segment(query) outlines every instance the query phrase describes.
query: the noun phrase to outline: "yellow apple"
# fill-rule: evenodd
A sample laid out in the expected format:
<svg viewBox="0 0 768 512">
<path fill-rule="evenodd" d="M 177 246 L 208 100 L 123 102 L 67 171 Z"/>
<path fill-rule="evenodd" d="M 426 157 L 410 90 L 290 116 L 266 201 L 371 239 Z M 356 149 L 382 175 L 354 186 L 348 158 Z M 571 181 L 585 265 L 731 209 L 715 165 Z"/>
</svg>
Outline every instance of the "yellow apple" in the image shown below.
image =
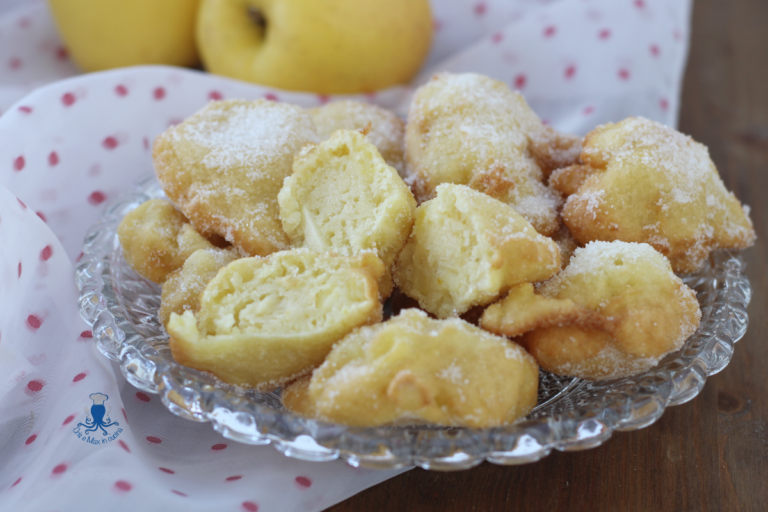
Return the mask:
<svg viewBox="0 0 768 512">
<path fill-rule="evenodd" d="M 350 93 L 369 92 L 409 81 L 418 70 L 428 54 L 432 36 L 432 18 L 428 0 L 202 0 L 197 23 L 198 47 L 205 67 L 210 72 L 283 89 L 324 93 Z"/>
<path fill-rule="evenodd" d="M 199 0 L 49 0 L 50 7 L 62 37 L 73 60 L 85 71 L 95 71 L 125 66 L 148 64 L 164 64 L 184 66 L 192 66 L 198 62 L 195 40 L 195 24 Z"/>
</svg>

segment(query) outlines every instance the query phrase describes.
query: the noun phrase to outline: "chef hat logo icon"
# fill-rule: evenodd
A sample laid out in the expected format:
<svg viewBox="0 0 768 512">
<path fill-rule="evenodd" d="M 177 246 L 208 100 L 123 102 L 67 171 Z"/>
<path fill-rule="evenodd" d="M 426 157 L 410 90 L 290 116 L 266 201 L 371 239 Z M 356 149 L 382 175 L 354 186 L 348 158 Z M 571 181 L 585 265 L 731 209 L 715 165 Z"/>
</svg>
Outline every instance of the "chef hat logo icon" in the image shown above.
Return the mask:
<svg viewBox="0 0 768 512">
<path fill-rule="evenodd" d="M 88 434 L 92 432 L 100 431 L 104 437 L 110 435 L 109 428 L 119 426 L 119 422 L 113 422 L 110 418 L 111 406 L 108 410 L 104 404 L 109 399 L 108 395 L 101 393 L 93 393 L 88 396 L 92 402 L 90 409 L 85 407 L 86 421 L 78 423 L 73 432 L 81 436 L 80 428 L 82 427 L 86 430 L 81 434 Z M 118 433 L 123 429 L 118 429 Z"/>
</svg>

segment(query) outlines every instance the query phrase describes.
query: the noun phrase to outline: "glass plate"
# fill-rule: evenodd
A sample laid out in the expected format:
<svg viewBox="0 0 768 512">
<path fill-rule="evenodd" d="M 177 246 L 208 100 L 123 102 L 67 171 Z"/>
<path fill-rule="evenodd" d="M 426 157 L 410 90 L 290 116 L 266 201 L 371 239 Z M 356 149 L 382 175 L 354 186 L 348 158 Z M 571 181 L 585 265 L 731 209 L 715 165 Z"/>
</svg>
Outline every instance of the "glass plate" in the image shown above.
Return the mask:
<svg viewBox="0 0 768 512">
<path fill-rule="evenodd" d="M 732 358 L 734 345 L 746 332 L 748 321 L 746 310 L 751 295 L 750 284 L 743 272 L 745 265 L 737 252 L 715 251 L 702 271 L 683 277 L 687 285 L 697 291 L 702 311 L 701 326 L 679 351 L 666 357 L 659 366 L 639 376 L 603 382 L 592 382 L 541 372 L 538 404 L 528 417 L 513 425 L 487 429 L 420 427 L 389 427 L 369 428 L 349 427 L 300 417 L 282 408 L 279 392 L 260 393 L 224 385 L 208 374 L 181 366 L 173 360 L 168 345 L 168 337 L 157 316 L 160 300 L 160 287 L 137 275 L 124 261 L 116 230 L 123 216 L 149 198 L 165 197 L 154 176 L 148 176 L 108 206 L 100 222 L 88 231 L 75 276 L 80 291 L 79 306 L 83 318 L 93 326 L 93 336 L 101 353 L 118 363 L 127 380 L 142 391 L 159 394 L 166 407 L 174 414 L 197 422 L 211 421 L 214 429 L 230 440 L 258 445 L 271 443 L 286 456 L 315 461 L 342 459 L 354 466 L 393 468 L 415 465 L 426 469 L 453 470 L 470 468 L 486 460 L 498 464 L 522 464 L 539 460 L 554 450 L 571 451 L 596 447 L 610 438 L 614 431 L 638 430 L 655 422 L 669 405 L 679 405 L 697 396 L 707 377 L 721 371 Z"/>
</svg>

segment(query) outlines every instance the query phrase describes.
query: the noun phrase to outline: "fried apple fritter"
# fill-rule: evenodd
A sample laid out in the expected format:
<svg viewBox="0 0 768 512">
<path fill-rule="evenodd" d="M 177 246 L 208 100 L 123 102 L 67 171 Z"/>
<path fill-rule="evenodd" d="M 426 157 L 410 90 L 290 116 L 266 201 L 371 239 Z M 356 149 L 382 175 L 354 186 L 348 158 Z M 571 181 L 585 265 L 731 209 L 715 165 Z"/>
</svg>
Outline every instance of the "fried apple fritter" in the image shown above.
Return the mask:
<svg viewBox="0 0 768 512">
<path fill-rule="evenodd" d="M 576 163 L 580 146 L 578 139 L 562 136 L 544 125 L 522 97 L 503 83 L 478 74 L 455 74 L 441 73 L 416 91 L 410 107 L 406 129 L 406 171 L 417 199 L 421 202 L 434 198 L 438 184 L 447 183 L 467 185 L 510 205 L 542 234 L 553 234 L 559 228 L 558 209 L 561 197 L 543 183 L 544 177 L 554 168 Z"/>
<path fill-rule="evenodd" d="M 584 248 L 578 249 L 565 270 L 539 287 L 538 292 L 547 299 L 567 300 L 604 318 L 606 323 L 574 323 L 535 329 L 518 338 L 544 369 L 553 373 L 597 380 L 623 377 L 641 373 L 656 365 L 663 356 L 680 348 L 698 327 L 701 315 L 695 293 L 674 274 L 668 260 L 648 244 L 616 242 L 591 242 Z"/>
<path fill-rule="evenodd" d="M 270 389 L 303 375 L 322 363 L 334 343 L 358 326 L 382 321 L 377 283 L 385 269 L 380 259 L 368 251 L 352 258 L 303 250 L 279 251 L 267 257 L 242 258 L 227 265 L 208 283 L 200 296 L 200 306 L 196 314 L 188 310 L 181 315 L 172 312 L 166 328 L 170 336 L 170 347 L 175 360 L 183 365 L 210 372 L 226 383 L 262 389 Z"/>
<path fill-rule="evenodd" d="M 183 122 L 166 130 L 154 141 L 153 158 L 157 176 L 165 192 L 191 222 L 197 231 L 205 236 L 220 235 L 240 250 L 243 255 L 264 255 L 289 248 L 289 242 L 279 220 L 277 196 L 285 178 L 291 174 L 294 155 L 308 142 L 316 142 L 318 138 L 311 116 L 298 106 L 262 100 L 228 100 L 213 102 Z"/>
<path fill-rule="evenodd" d="M 180 268 L 189 256 L 197 250 L 215 248 L 212 244 L 195 231 L 188 221 L 170 202 L 160 199 L 152 199 L 143 203 L 125 216 L 119 225 L 117 232 L 126 262 L 141 275 L 156 283 L 163 283 L 170 273 Z"/>
<path fill-rule="evenodd" d="M 689 273 L 699 269 L 712 250 L 725 248 L 742 249 L 754 244 L 755 233 L 747 210 L 723 184 L 705 146 L 670 128 L 643 118 L 629 118 L 619 123 L 602 125 L 586 136 L 581 157 L 583 164 L 557 171 L 550 179 L 552 186 L 569 196 L 562 211 L 562 219 L 581 246 L 592 240 L 638 242 L 646 242 L 669 258 L 675 273 Z"/>
<path fill-rule="evenodd" d="M 308 146 L 294 160 L 294 173 L 286 179 L 278 196 L 282 225 L 292 244 L 297 247 L 305 247 L 318 252 L 328 251 L 350 256 L 366 250 L 375 252 L 383 261 L 387 269 L 380 284 L 382 298 L 389 296 L 392 289 L 391 268 L 410 234 L 416 207 L 416 202 L 410 190 L 393 168 L 386 164 L 374 145 L 360 132 L 351 130 L 339 130 L 328 139 L 315 146 Z"/>
<path fill-rule="evenodd" d="M 538 368 L 532 357 L 519 346 L 501 337 L 490 334 L 459 319 L 432 320 L 422 311 L 410 309 L 383 323 L 355 330 L 336 344 L 323 364 L 314 371 L 309 381 L 299 380 L 288 387 L 284 404 L 297 413 L 353 426 L 373 426 L 404 423 L 424 423 L 457 427 L 486 428 L 512 423 L 527 414 L 537 403 Z"/>
<path fill-rule="evenodd" d="M 463 185 L 443 184 L 437 187 L 437 197 L 420 205 L 416 211 L 416 218 L 411 235 L 396 263 L 394 275 L 395 282 L 405 294 L 417 300 L 422 308 L 440 318 L 461 315 L 474 306 L 484 306 L 494 301 L 516 283 L 546 280 L 560 270 L 560 252 L 552 240 L 540 234 L 508 205 Z"/>
</svg>

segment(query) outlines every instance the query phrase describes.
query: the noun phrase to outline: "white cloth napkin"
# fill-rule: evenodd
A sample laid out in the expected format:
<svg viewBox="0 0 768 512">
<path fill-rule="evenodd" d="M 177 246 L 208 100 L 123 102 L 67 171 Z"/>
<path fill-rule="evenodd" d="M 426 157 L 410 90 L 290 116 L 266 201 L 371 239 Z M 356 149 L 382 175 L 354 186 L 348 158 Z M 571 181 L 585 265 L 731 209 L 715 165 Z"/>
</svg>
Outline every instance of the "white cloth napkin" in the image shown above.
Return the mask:
<svg viewBox="0 0 768 512">
<path fill-rule="evenodd" d="M 104 203 L 129 188 L 140 175 L 151 172 L 150 141 L 170 124 L 188 116 L 212 98 L 267 97 L 312 106 L 329 100 L 316 95 L 285 92 L 190 71 L 163 67 L 135 68 L 77 77 L 42 87 L 38 86 L 78 74 L 56 33 L 45 3 L 38 0 L 0 0 L 0 200 L 0 510 L 148 510 L 319 511 L 398 472 L 358 470 L 339 462 L 311 463 L 287 458 L 269 446 L 256 447 L 237 444 L 216 434 L 209 425 L 180 420 L 165 409 L 157 396 L 137 392 L 94 348 L 89 329 L 77 312 L 73 270 L 86 231 L 99 219 Z M 473 71 L 490 75 L 521 91 L 541 117 L 560 130 L 583 134 L 598 124 L 637 114 L 675 126 L 686 51 L 690 0 L 434 0 L 436 40 L 427 65 L 412 86 L 424 82 L 434 71 Z M 405 113 L 413 87 L 400 87 L 361 97 Z M 108 436 L 84 431 L 95 421 L 107 426 Z"/>
</svg>

